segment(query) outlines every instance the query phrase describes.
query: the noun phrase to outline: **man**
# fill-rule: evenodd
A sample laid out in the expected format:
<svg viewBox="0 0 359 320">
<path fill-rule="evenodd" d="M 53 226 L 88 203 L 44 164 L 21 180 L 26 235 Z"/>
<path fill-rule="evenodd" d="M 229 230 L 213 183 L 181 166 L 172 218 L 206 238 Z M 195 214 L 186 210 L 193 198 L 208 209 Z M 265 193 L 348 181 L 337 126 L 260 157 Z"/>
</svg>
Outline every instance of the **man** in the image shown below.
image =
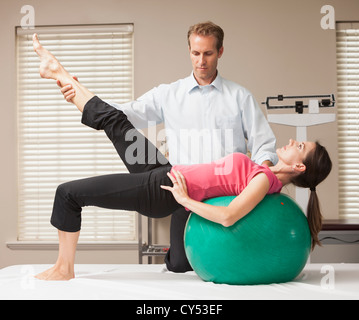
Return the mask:
<svg viewBox="0 0 359 320">
<path fill-rule="evenodd" d="M 262 112 L 255 100 L 249 91 L 235 83 L 222 78 L 217 71 L 218 61 L 223 56 L 223 29 L 211 22 L 207 22 L 194 25 L 188 30 L 188 38 L 189 50 L 193 71 L 190 76 L 170 84 L 163 84 L 151 90 L 136 100 L 120 105 L 110 103 L 113 107 L 123 110 L 131 122 L 138 128 L 145 128 L 150 123 L 154 124 L 164 123 L 166 131 L 167 142 L 169 153 L 169 160 L 171 164 L 191 164 L 208 162 L 216 160 L 232 152 L 251 153 L 252 160 L 259 164 L 274 165 L 277 161 L 275 150 L 275 137 Z M 184 251 L 183 239 L 184 229 L 189 213 L 182 208 L 173 213 L 171 220 L 171 246 L 165 260 L 168 269 L 177 272 L 183 272 L 191 270 Z M 67 101 L 71 101 L 75 93 L 70 86 L 64 86 L 62 90 Z"/>
</svg>

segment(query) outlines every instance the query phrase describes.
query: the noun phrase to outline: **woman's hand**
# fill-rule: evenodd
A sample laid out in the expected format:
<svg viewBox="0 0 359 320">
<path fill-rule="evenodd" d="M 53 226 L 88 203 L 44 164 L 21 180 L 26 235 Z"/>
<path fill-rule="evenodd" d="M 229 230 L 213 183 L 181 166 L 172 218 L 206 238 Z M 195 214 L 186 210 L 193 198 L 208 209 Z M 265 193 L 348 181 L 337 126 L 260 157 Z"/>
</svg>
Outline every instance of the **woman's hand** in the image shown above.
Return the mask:
<svg viewBox="0 0 359 320">
<path fill-rule="evenodd" d="M 173 176 L 169 171 L 167 174 L 173 184 L 173 187 L 161 185 L 161 188 L 167 190 L 171 192 L 178 203 L 184 205 L 185 207 L 185 203 L 190 199 L 188 195 L 187 187 L 185 179 L 181 172 L 172 169 Z"/>
</svg>

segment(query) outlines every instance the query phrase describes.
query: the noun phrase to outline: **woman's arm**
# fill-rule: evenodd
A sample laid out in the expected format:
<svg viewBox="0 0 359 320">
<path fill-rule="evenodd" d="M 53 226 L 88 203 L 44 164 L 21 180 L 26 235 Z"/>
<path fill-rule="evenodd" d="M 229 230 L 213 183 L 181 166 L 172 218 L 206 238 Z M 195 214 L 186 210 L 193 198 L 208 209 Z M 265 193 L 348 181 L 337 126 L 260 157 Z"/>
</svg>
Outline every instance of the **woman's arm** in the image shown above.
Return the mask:
<svg viewBox="0 0 359 320">
<path fill-rule="evenodd" d="M 171 191 L 178 203 L 206 219 L 221 224 L 226 227 L 228 227 L 232 225 L 251 211 L 262 200 L 269 190 L 269 182 L 267 177 L 264 173 L 260 173 L 254 177 L 240 195 L 239 195 L 232 201 L 228 207 L 215 206 L 194 200 L 188 196 L 186 184 L 184 176 L 179 172 L 172 170 L 172 171 L 175 176 L 174 178 L 169 172 L 168 175 L 173 183 L 173 187 L 161 186 L 164 189 Z"/>
</svg>

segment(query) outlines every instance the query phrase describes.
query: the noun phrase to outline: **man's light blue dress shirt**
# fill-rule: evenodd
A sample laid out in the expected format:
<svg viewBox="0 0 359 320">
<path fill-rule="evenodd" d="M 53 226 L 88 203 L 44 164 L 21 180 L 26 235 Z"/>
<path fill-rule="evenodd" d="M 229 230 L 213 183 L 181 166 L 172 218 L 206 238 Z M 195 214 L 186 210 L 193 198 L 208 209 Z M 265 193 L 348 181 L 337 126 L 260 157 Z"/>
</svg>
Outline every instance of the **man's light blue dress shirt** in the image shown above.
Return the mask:
<svg viewBox="0 0 359 320">
<path fill-rule="evenodd" d="M 210 85 L 200 87 L 192 74 L 188 77 L 169 84 L 163 84 L 151 90 L 136 100 L 120 105 L 110 102 L 111 105 L 118 109 L 123 110 L 135 127 L 139 129 L 164 122 L 165 131 L 169 154 L 169 160 L 172 165 L 179 164 L 188 164 L 205 163 L 220 159 L 228 154 L 235 152 L 247 153 L 249 149 L 253 161 L 259 164 L 266 160 L 270 160 L 274 165 L 277 161 L 277 156 L 275 152 L 276 139 L 268 123 L 256 101 L 249 91 L 236 83 L 226 80 L 218 74 L 216 78 Z"/>
</svg>

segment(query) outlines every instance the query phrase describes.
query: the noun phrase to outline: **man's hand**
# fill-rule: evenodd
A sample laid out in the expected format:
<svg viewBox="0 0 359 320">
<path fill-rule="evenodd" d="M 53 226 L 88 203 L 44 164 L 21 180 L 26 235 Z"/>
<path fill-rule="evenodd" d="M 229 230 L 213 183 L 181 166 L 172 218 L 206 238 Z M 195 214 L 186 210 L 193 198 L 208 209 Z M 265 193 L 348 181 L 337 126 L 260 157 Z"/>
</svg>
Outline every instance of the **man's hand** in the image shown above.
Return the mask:
<svg viewBox="0 0 359 320">
<path fill-rule="evenodd" d="M 265 165 L 269 167 L 274 166 L 272 162 L 268 160 L 264 160 L 266 161 L 263 161 L 262 166 Z"/>
<path fill-rule="evenodd" d="M 62 86 L 61 85 L 60 81 L 57 81 L 57 85 L 61 88 L 62 95 L 63 94 L 66 101 L 71 103 L 73 98 L 75 97 L 76 93 L 75 89 L 73 88 L 71 84 L 66 85 Z M 73 75 L 73 79 L 77 81 L 78 81 L 78 78 L 74 76 Z"/>
</svg>

